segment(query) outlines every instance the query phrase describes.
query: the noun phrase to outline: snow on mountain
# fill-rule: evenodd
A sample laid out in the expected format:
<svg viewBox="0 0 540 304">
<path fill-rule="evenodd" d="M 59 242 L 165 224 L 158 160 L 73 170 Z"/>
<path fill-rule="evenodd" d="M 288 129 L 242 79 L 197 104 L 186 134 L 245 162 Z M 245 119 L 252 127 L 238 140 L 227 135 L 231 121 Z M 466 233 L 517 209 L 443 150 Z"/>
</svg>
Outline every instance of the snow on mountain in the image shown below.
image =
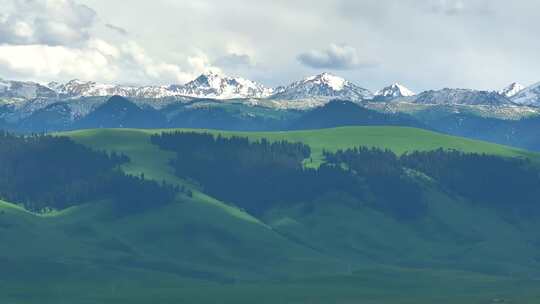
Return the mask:
<svg viewBox="0 0 540 304">
<path fill-rule="evenodd" d="M 261 98 L 269 97 L 274 90 L 264 87 L 264 86 L 253 81 L 242 78 L 235 78 L 229 77 L 213 72 L 209 72 L 199 76 L 198 78 L 182 86 L 171 86 L 170 89 L 179 95 L 184 96 L 200 98 L 227 99 Z"/>
<path fill-rule="evenodd" d="M 373 94 L 368 90 L 358 86 L 340 77 L 327 73 L 322 73 L 324 74 L 315 75 L 293 83 L 286 87 L 280 87 L 276 89 L 274 95 L 271 96 L 271 99 L 278 100 L 324 100 L 328 101 L 332 99 L 343 99 L 358 102 L 364 100 L 373 98 Z"/>
<path fill-rule="evenodd" d="M 540 82 L 539 82 L 522 90 L 515 95 L 511 98 L 514 103 L 521 105 L 529 106 L 540 107 Z"/>
<path fill-rule="evenodd" d="M 375 93 L 375 99 L 392 99 L 402 97 L 408 97 L 416 95 L 415 93 L 406 87 L 400 84 L 396 83 L 395 83 Z"/>
<path fill-rule="evenodd" d="M 52 90 L 46 87 L 34 82 L 10 81 L 0 79 L 0 98 L 13 99 L 21 99 L 25 100 L 37 98 L 53 98 L 58 95 Z"/>
<path fill-rule="evenodd" d="M 91 81 L 83 81 L 75 79 L 64 84 L 60 84 L 55 82 L 48 84 L 49 88 L 55 90 L 60 96 L 70 98 L 79 97 L 102 96 L 118 95 L 127 96 L 131 94 L 131 88 L 127 87 L 123 87 L 114 85 L 101 84 Z"/>
<path fill-rule="evenodd" d="M 513 97 L 514 96 L 524 89 L 526 87 L 516 82 L 514 82 L 498 92 L 500 94 L 509 98 Z"/>
<path fill-rule="evenodd" d="M 124 97 L 155 98 L 160 98 L 173 96 L 176 94 L 168 89 L 170 88 L 166 86 L 144 86 L 140 87 L 132 86 L 125 86 L 106 84 L 102 84 L 91 81 L 83 81 L 75 79 L 63 84 L 54 82 L 48 84 L 48 87 L 57 92 L 62 98 L 67 98 L 93 97 L 118 95 Z"/>
<path fill-rule="evenodd" d="M 56 91 L 60 96 L 68 98 L 107 96 L 118 95 L 124 97 L 153 98 L 176 97 L 184 96 L 196 98 L 228 99 L 243 98 L 263 98 L 269 96 L 273 91 L 255 82 L 241 78 L 234 78 L 223 76 L 213 72 L 209 72 L 184 85 L 156 86 L 141 86 L 143 87 L 101 84 L 91 81 L 72 80 L 64 84 L 60 84 L 55 82 L 48 84 L 49 88 Z"/>
<path fill-rule="evenodd" d="M 150 107 L 160 109 L 172 104 L 192 102 L 197 98 L 223 101 L 231 99 L 241 99 L 243 104 L 278 109 L 293 109 L 304 110 L 322 106 L 334 99 L 348 100 L 375 107 L 385 106 L 384 110 L 390 109 L 395 112 L 441 105 L 457 108 L 464 107 L 479 109 L 483 112 L 503 113 L 499 116 L 515 116 L 515 113 L 528 113 L 540 107 L 540 83 L 524 89 L 517 82 L 498 92 L 492 92 L 462 89 L 446 89 L 423 92 L 417 95 L 402 85 L 395 83 L 373 94 L 368 90 L 332 74 L 324 73 L 303 79 L 286 86 L 271 89 L 247 79 L 230 77 L 213 72 L 209 72 L 201 75 L 192 81 L 182 85 L 154 86 L 128 86 L 108 84 L 102 84 L 92 81 L 73 80 L 65 83 L 52 82 L 45 86 L 34 82 L 9 81 L 0 79 L 0 105 L 4 110 L 0 118 L 11 121 L 17 121 L 41 109 L 55 110 L 54 104 L 61 103 L 67 105 L 58 109 L 70 108 L 71 119 L 85 116 L 107 100 L 110 96 L 117 95 L 128 98 L 140 107 Z M 204 104 L 201 99 L 194 104 Z"/>
<path fill-rule="evenodd" d="M 467 105 L 500 106 L 508 106 L 513 105 L 511 100 L 497 92 L 482 91 L 467 89 L 453 89 L 445 88 L 445 89 L 433 91 L 434 90 L 423 92 L 416 96 L 414 103 L 426 105 Z"/>
</svg>

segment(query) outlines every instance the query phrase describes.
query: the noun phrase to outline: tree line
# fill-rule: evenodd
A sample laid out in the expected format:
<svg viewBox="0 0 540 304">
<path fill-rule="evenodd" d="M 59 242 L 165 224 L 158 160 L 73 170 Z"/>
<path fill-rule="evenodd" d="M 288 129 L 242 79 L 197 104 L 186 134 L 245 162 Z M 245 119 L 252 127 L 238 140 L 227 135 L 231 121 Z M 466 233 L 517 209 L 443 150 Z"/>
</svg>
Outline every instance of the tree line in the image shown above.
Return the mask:
<svg viewBox="0 0 540 304">
<path fill-rule="evenodd" d="M 422 152 L 414 152 L 399 156 L 391 151 L 374 148 L 359 147 L 333 152 L 323 151 L 325 161 L 317 169 L 304 167 L 303 162 L 311 156 L 311 149 L 306 144 L 282 141 L 272 142 L 266 139 L 254 140 L 239 136 L 226 137 L 204 133 L 178 132 L 153 135 L 150 141 L 164 149 L 176 152 L 176 158 L 170 162 L 178 176 L 199 183 L 205 192 L 227 202 L 233 203 L 255 215 L 260 215 L 274 207 L 300 203 L 309 204 L 330 193 L 341 193 L 352 197 L 358 204 L 367 205 L 401 219 L 417 218 L 425 214 L 428 208 L 426 187 L 436 187 L 453 195 L 461 196 L 474 203 L 497 207 L 505 207 L 524 213 L 537 209 L 540 186 L 540 171 L 527 160 L 511 159 L 481 154 L 469 154 L 457 151 L 441 150 Z M 435 183 L 429 182 L 421 176 L 427 177 Z"/>
<path fill-rule="evenodd" d="M 340 160 L 331 161 L 334 154 L 324 152 L 328 160 L 318 168 L 306 168 L 302 162 L 311 156 L 310 147 L 304 144 L 282 141 L 272 142 L 266 139 L 251 141 L 247 138 L 238 136 L 226 137 L 203 133 L 187 132 L 159 133 L 151 137 L 151 142 L 164 149 L 176 152 L 176 158 L 170 162 L 177 175 L 182 178 L 194 180 L 199 183 L 205 192 L 227 202 L 233 203 L 255 215 L 260 215 L 274 207 L 302 202 L 310 203 L 329 193 L 345 193 L 356 198 L 359 203 L 368 203 L 381 210 L 389 212 L 398 217 L 414 217 L 423 212 L 425 206 L 420 187 L 415 181 L 407 176 L 397 163 L 388 164 L 385 157 L 397 157 L 388 151 L 370 150 L 359 150 L 360 155 L 370 154 L 369 165 L 361 170 L 348 170 L 339 164 Z"/>
<path fill-rule="evenodd" d="M 27 209 L 34 211 L 49 209 L 63 209 L 80 204 L 104 200 L 110 200 L 114 201 L 115 210 L 121 213 L 131 212 L 171 202 L 181 189 L 177 187 L 163 183 L 147 180 L 142 176 L 133 176 L 127 175 L 120 170 L 119 166 L 130 161 L 127 156 L 113 152 L 109 153 L 96 151 L 77 143 L 66 137 L 42 135 L 16 136 L 6 132 L 0 131 L 0 199 L 23 205 Z"/>
<path fill-rule="evenodd" d="M 436 180 L 440 186 L 450 193 L 454 193 L 466 198 L 475 203 L 504 209 L 506 211 L 521 215 L 530 215 L 539 214 L 540 208 L 540 171 L 537 165 L 532 163 L 530 159 L 508 158 L 485 154 L 464 153 L 460 151 L 439 149 L 434 151 L 409 153 L 402 156 L 401 161 L 402 165 L 422 172 Z"/>
</svg>

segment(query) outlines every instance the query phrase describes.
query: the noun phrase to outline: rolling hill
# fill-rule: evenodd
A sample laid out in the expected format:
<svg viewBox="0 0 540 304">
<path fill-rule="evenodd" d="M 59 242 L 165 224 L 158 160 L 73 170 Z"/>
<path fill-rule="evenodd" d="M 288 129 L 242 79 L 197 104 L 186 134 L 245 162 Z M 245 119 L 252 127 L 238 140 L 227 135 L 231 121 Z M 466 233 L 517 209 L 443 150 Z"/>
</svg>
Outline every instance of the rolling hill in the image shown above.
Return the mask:
<svg viewBox="0 0 540 304">
<path fill-rule="evenodd" d="M 98 149 L 106 149 L 126 152 L 134 160 L 127 166 L 140 166 L 147 161 L 151 162 L 160 161 L 162 169 L 166 167 L 166 159 L 170 159 L 173 155 L 164 156 L 164 159 L 156 153 L 160 150 L 149 143 L 149 135 L 172 130 L 203 132 L 228 136 L 245 136 L 254 140 L 265 138 L 276 141 L 283 140 L 294 142 L 302 142 L 310 146 L 312 150 L 312 156 L 314 160 L 321 160 L 323 150 L 334 151 L 359 146 L 377 147 L 384 149 L 389 149 L 399 154 L 418 150 L 423 151 L 441 148 L 458 150 L 473 153 L 484 153 L 508 157 L 529 157 L 537 160 L 538 154 L 524 150 L 490 143 L 445 135 L 438 133 L 419 129 L 404 127 L 356 127 L 352 126 L 327 129 L 298 131 L 276 132 L 240 132 L 199 129 L 158 129 L 154 130 L 132 129 L 98 129 L 77 131 L 62 133 L 85 145 Z M 144 168 L 151 168 L 155 165 L 148 165 Z M 153 161 L 148 158 L 155 158 Z"/>
<path fill-rule="evenodd" d="M 535 218 L 513 223 L 491 209 L 471 204 L 434 187 L 429 187 L 429 215 L 418 221 L 401 221 L 368 207 L 355 208 L 347 204 L 348 198 L 337 195 L 322 196 L 307 213 L 303 204 L 279 207 L 261 217 L 254 217 L 229 202 L 222 202 L 205 194 L 204 189 L 177 177 L 169 163 L 176 155 L 150 143 L 150 135 L 171 130 L 94 129 L 62 133 L 77 142 L 96 149 L 124 153 L 132 160 L 121 167 L 127 173 L 187 186 L 195 190 L 192 198 L 180 198 L 173 204 L 146 212 L 119 218 L 112 216 L 109 203 L 105 201 L 70 208 L 60 212 L 38 215 L 6 202 L 0 202 L 0 241 L 5 245 L 0 253 L 0 300 L 16 303 L 144 303 L 151 301 L 162 303 L 215 303 L 216 295 L 225 303 L 300 303 L 347 303 L 361 300 L 366 303 L 493 303 L 497 301 L 535 303 L 540 299 L 536 286 L 540 277 L 540 222 Z M 246 136 L 253 140 L 264 138 L 305 143 L 311 147 L 313 161 L 305 162 L 309 167 L 321 164 L 323 150 L 333 151 L 361 145 L 392 150 L 399 154 L 417 150 L 452 149 L 503 156 L 538 159 L 538 155 L 527 151 L 410 128 L 396 127 L 344 127 L 332 129 L 286 132 L 228 132 L 212 130 L 185 130 L 218 134 Z"/>
</svg>

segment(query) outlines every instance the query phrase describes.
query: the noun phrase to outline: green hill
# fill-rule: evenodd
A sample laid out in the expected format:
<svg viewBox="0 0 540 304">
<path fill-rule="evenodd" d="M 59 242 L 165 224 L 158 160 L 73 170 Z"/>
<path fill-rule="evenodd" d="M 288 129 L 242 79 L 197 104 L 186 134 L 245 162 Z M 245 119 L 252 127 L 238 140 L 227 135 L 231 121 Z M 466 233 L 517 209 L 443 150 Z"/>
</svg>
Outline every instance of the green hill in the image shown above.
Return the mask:
<svg viewBox="0 0 540 304">
<path fill-rule="evenodd" d="M 537 303 L 540 299 L 537 287 L 540 276 L 540 222 L 534 218 L 517 223 L 509 221 L 496 212 L 481 206 L 473 206 L 435 189 L 429 190 L 429 214 L 419 221 L 400 221 L 370 208 L 353 208 L 346 205 L 347 198 L 336 195 L 321 197 L 317 205 L 307 214 L 301 205 L 278 208 L 258 219 L 229 203 L 219 201 L 194 188 L 193 199 L 180 199 L 173 204 L 143 213 L 119 218 L 112 215 L 109 201 L 97 202 L 45 215 L 36 215 L 10 203 L 0 202 L 0 242 L 4 245 L 0 253 L 0 300 L 11 303 L 215 303 L 217 298 L 223 303 L 336 303 L 515 303 Z M 278 140 L 301 141 L 313 148 L 313 166 L 321 162 L 323 150 L 334 150 L 361 145 L 388 148 L 398 153 L 442 148 L 512 157 L 539 158 L 536 154 L 513 148 L 453 137 L 411 128 L 377 127 L 351 127 L 324 130 L 268 133 L 208 132 Z M 156 180 L 191 186 L 191 182 L 177 178 L 168 163 L 175 155 L 150 144 L 150 135 L 164 130 L 102 129 L 62 133 L 92 148 L 126 153 L 132 161 L 122 166 L 124 171 Z"/>
<path fill-rule="evenodd" d="M 419 129 L 404 127 L 341 127 L 329 129 L 281 132 L 236 132 L 211 130 L 189 129 L 146 130 L 138 129 L 100 129 L 86 130 L 62 133 L 83 144 L 100 149 L 106 149 L 123 151 L 135 159 L 134 163 L 141 165 L 148 164 L 147 169 L 159 167 L 163 173 L 170 169 L 166 167 L 167 160 L 173 157 L 173 153 L 163 152 L 149 143 L 148 137 L 152 134 L 167 131 L 178 131 L 205 132 L 227 136 L 235 135 L 248 137 L 254 140 L 265 138 L 272 140 L 285 140 L 295 142 L 303 142 L 311 147 L 314 162 L 321 162 L 323 150 L 333 151 L 358 146 L 376 147 L 391 150 L 399 154 L 417 150 L 421 151 L 434 150 L 439 148 L 452 149 L 474 153 L 484 153 L 509 157 L 527 157 L 536 160 L 540 159 L 540 154 L 506 146 L 462 138 Z M 161 153 L 159 157 L 152 157 L 155 153 Z M 127 170 L 136 170 L 135 165 Z"/>
</svg>

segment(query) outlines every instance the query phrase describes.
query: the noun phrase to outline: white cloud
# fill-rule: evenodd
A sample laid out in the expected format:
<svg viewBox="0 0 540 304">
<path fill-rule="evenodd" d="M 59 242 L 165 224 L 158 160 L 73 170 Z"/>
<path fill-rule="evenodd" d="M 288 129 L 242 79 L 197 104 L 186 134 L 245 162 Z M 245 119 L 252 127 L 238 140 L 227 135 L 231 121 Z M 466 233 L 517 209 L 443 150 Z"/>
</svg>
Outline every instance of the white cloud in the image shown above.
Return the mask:
<svg viewBox="0 0 540 304">
<path fill-rule="evenodd" d="M 321 69 L 319 68 L 328 69 L 341 70 L 354 69 L 362 67 L 372 66 L 377 63 L 374 61 L 368 61 L 361 58 L 356 48 L 346 45 L 331 44 L 328 49 L 322 50 L 312 50 L 301 54 L 297 57 L 300 62 L 305 65 L 312 68 Z"/>
<path fill-rule="evenodd" d="M 128 42 L 119 46 L 112 45 L 102 40 L 91 40 L 83 48 L 75 48 L 63 46 L 33 45 L 6 45 L 0 46 L 0 72 L 26 79 L 38 79 L 43 81 L 66 80 L 76 78 L 109 82 L 137 84 L 162 83 L 184 83 L 194 78 L 195 74 L 187 72 L 178 65 L 172 64 L 155 59 L 150 56 L 135 42 Z M 198 71 L 207 67 L 205 63 L 195 62 L 190 66 Z"/>
<path fill-rule="evenodd" d="M 194 55 L 184 56 L 182 60 L 172 63 L 149 54 L 146 49 L 126 35 L 128 31 L 100 20 L 94 10 L 73 0 L 0 0 L 0 7 L 5 8 L 5 13 L 0 13 L 0 76 L 41 81 L 63 81 L 75 78 L 107 82 L 140 84 L 184 83 L 193 79 L 199 73 L 213 68 L 205 53 L 199 50 Z M 110 30 L 121 34 L 107 40 L 106 35 L 100 35 L 98 28 Z"/>
<path fill-rule="evenodd" d="M 97 15 L 95 11 L 85 5 L 78 4 L 72 0 L 9 0 L 10 5 L 4 4 L 6 9 L 4 14 L 0 19 L 0 43 L 7 44 L 31 44 L 60 45 L 71 45 L 87 41 L 90 37 L 90 31 L 96 20 Z"/>
<path fill-rule="evenodd" d="M 120 62 L 116 63 L 121 68 L 128 72 L 132 75 L 132 78 L 137 78 L 139 83 L 146 79 L 153 80 L 154 83 L 160 81 L 174 83 L 184 83 L 194 78 L 194 74 L 182 70 L 179 65 L 177 65 L 157 60 L 149 56 L 141 46 L 134 42 L 128 42 L 121 47 L 121 51 Z"/>
<path fill-rule="evenodd" d="M 245 54 L 230 53 L 217 59 L 215 62 L 216 66 L 221 66 L 229 68 L 249 67 L 254 65 L 252 58 L 249 55 Z"/>
<path fill-rule="evenodd" d="M 431 0 L 431 8 L 432 12 L 443 14 L 450 16 L 455 16 L 467 14 L 478 15 L 488 14 L 488 13 L 492 12 L 491 5 L 495 2 L 486 0 L 472 0 L 467 1 L 461 0 Z"/>
<path fill-rule="evenodd" d="M 222 71 L 219 67 L 215 66 L 211 63 L 211 61 L 207 55 L 203 52 L 199 50 L 198 50 L 197 54 L 192 56 L 189 56 L 187 59 L 189 65 L 192 70 L 197 74 L 199 74 L 210 71 L 214 71 L 219 73 L 223 72 Z"/>
<path fill-rule="evenodd" d="M 432 4 L 432 8 L 434 12 L 440 12 L 449 15 L 455 15 L 461 13 L 465 10 L 466 7 L 464 1 L 460 0 L 434 0 Z"/>
<path fill-rule="evenodd" d="M 0 46 L 0 67 L 4 73 L 12 74 L 16 74 L 27 77 L 34 77 L 41 79 L 53 80 L 57 78 L 90 78 L 98 77 L 102 79 L 110 79 L 114 77 L 114 71 L 108 68 L 110 57 L 96 49 L 73 49 L 62 46 L 32 45 L 20 45 L 14 46 L 8 45 Z"/>
</svg>

